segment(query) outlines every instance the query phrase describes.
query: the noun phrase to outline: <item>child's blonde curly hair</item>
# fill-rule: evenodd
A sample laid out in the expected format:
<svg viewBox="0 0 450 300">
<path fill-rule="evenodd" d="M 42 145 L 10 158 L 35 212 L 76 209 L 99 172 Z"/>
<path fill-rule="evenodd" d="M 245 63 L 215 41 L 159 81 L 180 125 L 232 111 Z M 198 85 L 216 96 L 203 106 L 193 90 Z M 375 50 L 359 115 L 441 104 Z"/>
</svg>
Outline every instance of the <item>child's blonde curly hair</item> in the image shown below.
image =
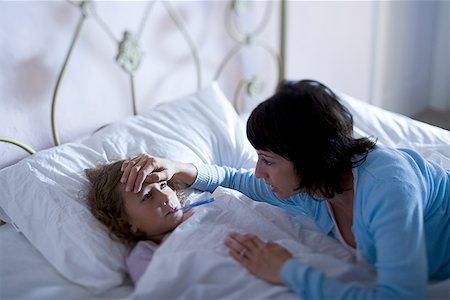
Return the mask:
<svg viewBox="0 0 450 300">
<path fill-rule="evenodd" d="M 110 235 L 129 245 L 131 245 L 141 240 L 148 239 L 144 233 L 140 232 L 133 232 L 128 221 L 128 216 L 125 209 L 124 199 L 118 187 L 122 175 L 121 166 L 125 160 L 120 160 L 110 163 L 100 164 L 93 168 L 86 169 L 85 173 L 91 185 L 87 195 L 87 202 L 93 215 L 108 228 Z M 178 196 L 180 196 L 179 191 L 180 186 L 172 180 L 167 183 L 172 189 L 176 191 Z"/>
</svg>

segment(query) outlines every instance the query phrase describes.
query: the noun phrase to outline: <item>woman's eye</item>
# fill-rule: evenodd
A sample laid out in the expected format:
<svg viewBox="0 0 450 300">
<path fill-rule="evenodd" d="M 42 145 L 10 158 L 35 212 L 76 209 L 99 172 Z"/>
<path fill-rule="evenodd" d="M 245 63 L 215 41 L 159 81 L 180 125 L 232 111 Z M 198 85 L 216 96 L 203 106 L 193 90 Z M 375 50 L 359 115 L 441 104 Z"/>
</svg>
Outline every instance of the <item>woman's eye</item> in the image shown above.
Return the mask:
<svg viewBox="0 0 450 300">
<path fill-rule="evenodd" d="M 167 187 L 167 183 L 166 182 L 162 182 L 164 183 L 161 183 L 160 188 L 163 189 L 166 187 Z"/>
<path fill-rule="evenodd" d="M 264 164 L 269 166 L 272 165 L 272 162 L 271 162 L 264 158 L 261 159 Z"/>
</svg>

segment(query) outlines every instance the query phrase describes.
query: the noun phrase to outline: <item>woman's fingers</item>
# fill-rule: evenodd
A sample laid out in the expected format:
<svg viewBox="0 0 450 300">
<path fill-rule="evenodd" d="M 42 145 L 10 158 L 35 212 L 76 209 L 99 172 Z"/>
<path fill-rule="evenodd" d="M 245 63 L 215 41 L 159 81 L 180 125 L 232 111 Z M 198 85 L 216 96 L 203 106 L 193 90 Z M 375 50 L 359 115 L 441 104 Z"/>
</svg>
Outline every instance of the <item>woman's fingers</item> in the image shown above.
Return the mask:
<svg viewBox="0 0 450 300">
<path fill-rule="evenodd" d="M 238 254 L 245 249 L 243 245 L 235 240 L 231 238 L 227 238 L 224 243 L 229 249 L 230 250 L 230 254 Z M 233 257 L 235 256 L 233 255 L 232 255 Z"/>
<path fill-rule="evenodd" d="M 130 171 L 127 180 L 127 182 L 125 190 L 127 192 L 134 191 L 135 193 L 137 192 L 135 186 L 138 175 L 142 168 L 146 163 L 147 155 L 143 154 L 142 154 L 138 156 L 136 160 L 133 161 L 137 162 L 133 165 L 129 166 L 130 167 Z"/>
<path fill-rule="evenodd" d="M 121 169 L 123 173 L 120 182 L 126 184 L 125 191 L 137 193 L 141 190 L 144 182 L 151 183 L 170 180 L 173 175 L 170 170 L 171 162 L 164 159 L 155 157 L 146 154 L 142 154 L 125 160 L 122 164 Z"/>
<path fill-rule="evenodd" d="M 242 234 L 235 232 L 233 232 L 229 234 L 229 238 L 244 246 L 245 247 L 249 247 L 254 248 L 259 246 L 263 244 L 263 241 L 259 239 L 256 235 L 250 234 Z"/>
<path fill-rule="evenodd" d="M 285 261 L 293 256 L 284 248 L 278 244 L 270 241 L 266 242 L 263 241 L 256 236 L 251 234 L 247 234 L 243 235 L 238 233 L 231 233 L 225 241 L 225 245 L 229 248 L 229 254 L 237 261 L 253 274 L 269 282 L 277 284 L 281 284 L 280 274 L 281 268 Z"/>
<path fill-rule="evenodd" d="M 249 262 L 250 262 L 247 258 L 247 253 L 244 253 L 244 255 L 241 255 L 241 253 L 235 252 L 230 250 L 229 252 L 230 256 L 232 256 L 236 261 L 242 265 L 247 269 L 249 269 Z"/>
<path fill-rule="evenodd" d="M 136 193 L 140 191 L 144 182 L 146 181 L 150 183 L 158 182 L 161 180 L 152 181 L 146 180 L 149 174 L 150 174 L 157 168 L 156 159 L 152 157 L 145 157 L 147 158 L 141 162 L 143 162 L 143 166 L 138 169 L 136 177 L 134 183 L 133 191 Z"/>
<path fill-rule="evenodd" d="M 121 180 L 122 183 L 126 183 L 130 172 L 132 167 L 135 165 L 139 158 L 139 156 L 135 156 L 126 160 L 122 163 L 121 170 L 123 173 Z"/>
<path fill-rule="evenodd" d="M 141 154 L 131 158 L 123 162 L 121 169 L 123 172 L 121 179 L 121 183 L 126 183 L 125 191 L 128 192 L 132 191 L 136 193 L 139 192 L 145 179 L 146 175 L 152 172 L 154 168 L 153 166 L 156 159 L 146 154 Z"/>
<path fill-rule="evenodd" d="M 134 157 L 131 157 L 127 159 L 124 160 L 121 166 L 121 170 L 122 172 L 125 171 L 126 168 L 129 163 L 132 163 L 130 162 L 137 158 L 137 156 L 132 156 Z"/>
<path fill-rule="evenodd" d="M 233 257 L 237 257 L 244 258 L 249 257 L 249 254 L 258 248 L 264 245 L 264 242 L 262 241 L 256 236 L 252 234 L 245 234 L 245 235 L 234 232 L 232 232 L 225 241 L 225 245 L 230 249 L 230 253 Z"/>
<path fill-rule="evenodd" d="M 167 181 L 171 179 L 169 172 L 165 169 L 161 171 L 153 171 L 148 174 L 145 178 L 144 182 L 149 183 L 161 182 L 162 181 Z"/>
</svg>

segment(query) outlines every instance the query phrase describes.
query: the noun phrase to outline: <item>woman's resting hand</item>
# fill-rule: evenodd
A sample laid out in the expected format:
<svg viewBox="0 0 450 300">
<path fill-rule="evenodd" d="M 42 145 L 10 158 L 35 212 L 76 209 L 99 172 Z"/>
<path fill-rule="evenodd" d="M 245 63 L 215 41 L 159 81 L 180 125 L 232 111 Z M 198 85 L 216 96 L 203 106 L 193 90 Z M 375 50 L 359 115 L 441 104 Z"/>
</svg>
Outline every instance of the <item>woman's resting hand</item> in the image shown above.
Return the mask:
<svg viewBox="0 0 450 300">
<path fill-rule="evenodd" d="M 254 275 L 267 281 L 274 284 L 281 284 L 282 282 L 280 276 L 282 266 L 288 259 L 292 258 L 291 253 L 278 244 L 271 241 L 265 242 L 260 239 L 256 236 L 251 234 L 246 234 L 244 235 L 234 232 L 229 235 L 227 240 L 225 240 L 225 244 L 229 249 L 229 254 Z"/>
<path fill-rule="evenodd" d="M 126 191 L 128 192 L 132 191 L 137 194 L 141 189 L 144 182 L 148 183 L 152 183 L 171 180 L 174 177 L 189 185 L 190 185 L 194 182 L 197 175 L 197 170 L 194 165 L 157 157 L 146 154 L 140 154 L 124 161 L 121 168 L 122 173 L 121 182 L 126 184 Z"/>
</svg>

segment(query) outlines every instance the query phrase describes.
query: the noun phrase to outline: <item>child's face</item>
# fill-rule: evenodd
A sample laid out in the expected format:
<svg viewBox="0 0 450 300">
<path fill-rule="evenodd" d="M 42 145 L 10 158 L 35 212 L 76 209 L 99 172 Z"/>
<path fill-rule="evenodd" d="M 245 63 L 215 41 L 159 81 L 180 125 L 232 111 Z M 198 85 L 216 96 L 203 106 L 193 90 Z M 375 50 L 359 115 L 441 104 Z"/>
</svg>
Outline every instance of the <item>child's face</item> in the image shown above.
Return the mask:
<svg viewBox="0 0 450 300">
<path fill-rule="evenodd" d="M 183 219 L 183 211 L 174 212 L 174 209 L 180 207 L 180 202 L 175 192 L 168 186 L 166 182 L 160 182 L 149 184 L 144 183 L 140 193 L 125 192 L 125 184 L 119 183 L 119 188 L 123 196 L 125 210 L 128 216 L 128 221 L 132 227 L 133 232 L 137 230 L 145 233 L 149 239 L 158 241 L 167 233 L 171 231 L 179 225 Z"/>
</svg>

